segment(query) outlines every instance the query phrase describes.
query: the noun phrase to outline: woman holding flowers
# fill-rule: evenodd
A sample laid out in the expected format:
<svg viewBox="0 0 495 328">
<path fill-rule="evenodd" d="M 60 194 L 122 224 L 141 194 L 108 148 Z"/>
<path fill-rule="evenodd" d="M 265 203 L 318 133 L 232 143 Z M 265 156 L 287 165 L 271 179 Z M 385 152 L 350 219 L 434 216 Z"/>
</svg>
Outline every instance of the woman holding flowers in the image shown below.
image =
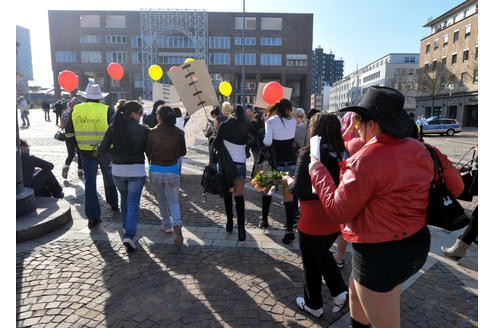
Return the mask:
<svg viewBox="0 0 495 328">
<path fill-rule="evenodd" d="M 278 171 L 287 172 L 290 176 L 294 176 L 296 165 L 296 154 L 293 149 L 294 140 L 297 123 L 295 119 L 291 117 L 292 109 L 292 103 L 287 99 L 283 98 L 267 109 L 267 119 L 265 123 L 265 135 L 263 140 L 264 146 L 273 146 L 273 152 L 275 157 L 274 162 L 275 169 Z M 282 240 L 283 244 L 291 244 L 295 238 L 293 230 L 297 208 L 292 195 L 288 189 L 284 187 L 283 194 L 284 204 L 286 215 L 286 233 Z M 269 209 L 271 202 L 271 197 L 267 194 L 263 194 L 262 199 L 262 221 L 259 226 L 265 229 L 268 225 L 267 218 Z"/>
<path fill-rule="evenodd" d="M 317 317 L 323 315 L 322 284 L 322 276 L 333 298 L 334 305 L 332 311 L 334 313 L 338 312 L 346 305 L 348 290 L 336 262 L 329 249 L 340 234 L 340 229 L 338 224 L 331 221 L 325 211 L 318 195 L 313 193 L 308 168 L 310 161 L 310 151 L 309 146 L 305 146 L 301 150 L 298 160 L 294 177 L 284 177 L 283 182 L 288 184 L 291 191 L 295 196 L 299 197 L 301 209 L 301 216 L 298 224 L 299 240 L 299 247 L 302 258 L 304 274 L 304 296 L 296 297 L 296 302 L 299 307 Z M 341 133 L 339 120 L 337 116 L 327 113 L 318 113 L 312 116 L 309 125 L 309 137 L 316 136 L 321 136 L 320 151 L 321 162 L 327 168 L 336 184 L 340 182 L 340 167 L 339 162 L 347 158 L 348 156 Z"/>
</svg>

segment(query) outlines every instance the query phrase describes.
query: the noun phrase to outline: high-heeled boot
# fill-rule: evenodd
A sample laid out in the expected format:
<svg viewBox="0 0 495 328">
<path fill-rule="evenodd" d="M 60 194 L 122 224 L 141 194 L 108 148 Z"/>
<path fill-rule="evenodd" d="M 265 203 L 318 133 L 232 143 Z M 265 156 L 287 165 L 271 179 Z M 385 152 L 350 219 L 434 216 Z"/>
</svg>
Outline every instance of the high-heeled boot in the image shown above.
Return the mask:
<svg viewBox="0 0 495 328">
<path fill-rule="evenodd" d="M 284 204 L 286 215 L 286 232 L 282 240 L 283 243 L 287 245 L 292 243 L 295 238 L 294 231 L 293 233 L 293 228 L 295 220 L 295 210 L 296 212 L 295 203 L 292 201 L 288 202 L 284 202 Z"/>
<path fill-rule="evenodd" d="M 455 244 L 450 247 L 446 247 L 442 246 L 441 249 L 445 255 L 454 259 L 455 260 L 459 260 L 463 257 L 465 256 L 466 252 L 470 246 L 464 242 L 460 239 L 456 239 Z"/>
<path fill-rule="evenodd" d="M 238 240 L 241 241 L 245 241 L 246 237 L 245 222 L 245 206 L 244 197 L 242 196 L 235 196 L 235 202 L 237 218 L 238 230 Z"/>
<path fill-rule="evenodd" d="M 232 232 L 233 230 L 233 201 L 232 196 L 233 196 L 232 192 L 226 192 L 224 195 L 224 202 L 227 219 L 226 227 L 226 231 L 228 232 Z"/>
<path fill-rule="evenodd" d="M 262 194 L 262 220 L 258 223 L 259 228 L 265 229 L 268 228 L 268 219 L 269 209 L 271 204 L 272 196 Z"/>
</svg>

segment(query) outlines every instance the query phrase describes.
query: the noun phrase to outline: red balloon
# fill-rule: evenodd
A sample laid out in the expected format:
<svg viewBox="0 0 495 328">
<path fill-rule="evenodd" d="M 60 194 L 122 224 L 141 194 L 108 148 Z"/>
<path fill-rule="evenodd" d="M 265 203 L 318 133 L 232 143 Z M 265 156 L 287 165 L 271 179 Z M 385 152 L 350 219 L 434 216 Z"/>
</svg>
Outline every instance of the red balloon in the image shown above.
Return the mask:
<svg viewBox="0 0 495 328">
<path fill-rule="evenodd" d="M 69 92 L 72 92 L 78 85 L 78 78 L 76 74 L 69 70 L 65 70 L 61 72 L 60 72 L 58 76 L 58 82 L 60 86 Z"/>
<path fill-rule="evenodd" d="M 107 71 L 111 78 L 118 81 L 121 80 L 124 75 L 124 70 L 122 66 L 118 63 L 113 62 L 109 64 L 107 68 Z"/>
<path fill-rule="evenodd" d="M 283 97 L 284 93 L 283 88 L 280 83 L 276 82 L 277 81 L 273 81 L 266 84 L 263 89 L 262 95 L 265 101 L 270 105 L 275 103 L 281 99 Z"/>
</svg>

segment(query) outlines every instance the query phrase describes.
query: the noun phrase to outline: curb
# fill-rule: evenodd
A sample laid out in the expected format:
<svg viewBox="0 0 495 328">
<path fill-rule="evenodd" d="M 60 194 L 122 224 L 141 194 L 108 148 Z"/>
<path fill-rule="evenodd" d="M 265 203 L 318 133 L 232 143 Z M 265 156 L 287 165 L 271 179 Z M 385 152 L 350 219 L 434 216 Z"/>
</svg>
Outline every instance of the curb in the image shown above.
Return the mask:
<svg viewBox="0 0 495 328">
<path fill-rule="evenodd" d="M 16 218 L 16 243 L 20 243 L 31 239 L 39 237 L 62 227 L 72 219 L 71 210 L 71 206 L 69 202 L 63 199 L 58 199 L 46 197 L 38 197 L 34 200 L 36 208 L 35 211 Z"/>
</svg>

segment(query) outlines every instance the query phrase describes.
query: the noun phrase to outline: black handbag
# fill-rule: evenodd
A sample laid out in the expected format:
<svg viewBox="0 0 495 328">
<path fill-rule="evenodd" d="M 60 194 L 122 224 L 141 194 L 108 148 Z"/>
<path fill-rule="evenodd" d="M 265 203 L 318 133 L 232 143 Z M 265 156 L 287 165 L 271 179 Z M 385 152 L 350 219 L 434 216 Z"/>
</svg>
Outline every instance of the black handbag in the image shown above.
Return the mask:
<svg viewBox="0 0 495 328">
<path fill-rule="evenodd" d="M 425 143 L 425 145 L 430 152 L 432 158 L 434 163 L 434 176 L 430 188 L 429 203 L 427 209 L 427 224 L 441 228 L 449 231 L 453 231 L 461 229 L 467 226 L 470 222 L 470 218 L 465 213 L 464 209 L 457 200 L 446 187 L 441 163 L 434 149 L 430 145 Z M 435 176 L 439 177 L 438 182 L 436 182 Z"/>
<path fill-rule="evenodd" d="M 201 180 L 201 185 L 203 188 L 203 192 L 200 197 L 205 203 L 207 200 L 206 193 L 217 195 L 223 195 L 226 190 L 226 185 L 224 173 L 219 172 L 211 163 L 205 166 Z"/>
<path fill-rule="evenodd" d="M 59 129 L 54 136 L 54 139 L 61 141 L 66 141 L 66 137 L 65 130 L 63 129 Z"/>
</svg>

